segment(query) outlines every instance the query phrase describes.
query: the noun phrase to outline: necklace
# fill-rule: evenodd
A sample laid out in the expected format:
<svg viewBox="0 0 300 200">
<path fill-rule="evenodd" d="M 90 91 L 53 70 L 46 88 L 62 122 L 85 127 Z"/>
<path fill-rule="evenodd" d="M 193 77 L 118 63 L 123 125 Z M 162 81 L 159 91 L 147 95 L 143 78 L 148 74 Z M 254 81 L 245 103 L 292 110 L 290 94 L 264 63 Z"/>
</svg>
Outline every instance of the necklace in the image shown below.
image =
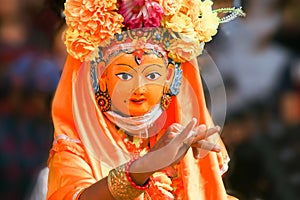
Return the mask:
<svg viewBox="0 0 300 200">
<path fill-rule="evenodd" d="M 149 144 L 149 139 L 147 138 L 142 138 L 135 136 L 131 136 L 130 134 L 126 134 L 126 132 L 120 128 L 117 127 L 118 131 L 118 134 L 120 134 L 122 140 L 125 145 L 125 146 L 128 151 L 136 156 L 142 156 L 146 154 L 149 150 L 150 149 Z"/>
</svg>

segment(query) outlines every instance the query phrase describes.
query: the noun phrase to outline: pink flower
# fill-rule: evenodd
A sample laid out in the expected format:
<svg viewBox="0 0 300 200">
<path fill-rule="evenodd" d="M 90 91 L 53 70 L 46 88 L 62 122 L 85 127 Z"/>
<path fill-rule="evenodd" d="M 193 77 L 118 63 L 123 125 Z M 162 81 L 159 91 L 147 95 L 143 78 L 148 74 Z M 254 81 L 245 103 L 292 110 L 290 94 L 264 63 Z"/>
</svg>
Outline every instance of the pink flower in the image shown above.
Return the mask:
<svg viewBox="0 0 300 200">
<path fill-rule="evenodd" d="M 124 24 L 131 29 L 145 27 L 157 27 L 161 25 L 161 21 L 164 13 L 163 8 L 157 2 L 148 0 L 133 0 L 135 1 L 127 0 L 122 0 L 119 13 L 124 16 Z"/>
<path fill-rule="evenodd" d="M 145 4 L 145 0 L 133 0 L 134 6 L 140 6 L 140 7 L 144 5 Z"/>
<path fill-rule="evenodd" d="M 149 2 L 145 4 L 147 9 L 148 17 L 146 17 L 144 23 L 144 27 L 156 27 L 160 26 L 161 22 L 164 12 L 162 7 L 156 2 Z"/>
</svg>

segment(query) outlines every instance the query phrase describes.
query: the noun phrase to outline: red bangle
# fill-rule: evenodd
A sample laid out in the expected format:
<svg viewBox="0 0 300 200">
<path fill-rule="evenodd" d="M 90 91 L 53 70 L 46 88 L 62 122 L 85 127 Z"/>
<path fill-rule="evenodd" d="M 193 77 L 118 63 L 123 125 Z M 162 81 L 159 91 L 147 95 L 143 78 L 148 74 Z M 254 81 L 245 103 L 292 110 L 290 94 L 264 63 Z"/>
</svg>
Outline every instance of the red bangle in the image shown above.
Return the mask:
<svg viewBox="0 0 300 200">
<path fill-rule="evenodd" d="M 132 179 L 130 175 L 129 168 L 134 161 L 138 159 L 139 158 L 137 158 L 130 160 L 126 165 L 126 172 L 125 170 L 126 176 L 131 185 L 135 188 L 139 190 L 144 190 L 149 188 L 150 184 L 150 179 L 148 179 L 146 183 L 142 186 L 136 184 Z"/>
</svg>

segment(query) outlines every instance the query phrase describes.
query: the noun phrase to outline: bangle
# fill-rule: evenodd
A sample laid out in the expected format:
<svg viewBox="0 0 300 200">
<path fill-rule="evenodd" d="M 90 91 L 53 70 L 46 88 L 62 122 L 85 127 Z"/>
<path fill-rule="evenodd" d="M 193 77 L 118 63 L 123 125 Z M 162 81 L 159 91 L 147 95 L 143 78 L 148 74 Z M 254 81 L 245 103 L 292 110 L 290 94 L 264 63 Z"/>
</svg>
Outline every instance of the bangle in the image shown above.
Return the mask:
<svg viewBox="0 0 300 200">
<path fill-rule="evenodd" d="M 131 160 L 128 164 L 124 164 L 114 169 L 110 170 L 110 171 L 107 178 L 108 184 L 108 188 L 113 197 L 117 200 L 133 200 L 142 194 L 145 190 L 141 188 L 148 188 L 150 180 L 147 184 L 147 187 L 143 186 L 137 186 L 132 180 L 128 171 L 129 167 L 132 163 L 135 160 Z M 130 179 L 127 178 L 130 177 Z"/>
<path fill-rule="evenodd" d="M 138 159 L 133 159 L 127 163 L 126 166 L 126 176 L 128 180 L 131 185 L 132 186 L 138 190 L 145 190 L 149 188 L 150 184 L 150 179 L 148 179 L 146 183 L 143 185 L 142 186 L 138 185 L 133 181 L 131 176 L 130 175 L 129 168 L 134 161 Z"/>
</svg>

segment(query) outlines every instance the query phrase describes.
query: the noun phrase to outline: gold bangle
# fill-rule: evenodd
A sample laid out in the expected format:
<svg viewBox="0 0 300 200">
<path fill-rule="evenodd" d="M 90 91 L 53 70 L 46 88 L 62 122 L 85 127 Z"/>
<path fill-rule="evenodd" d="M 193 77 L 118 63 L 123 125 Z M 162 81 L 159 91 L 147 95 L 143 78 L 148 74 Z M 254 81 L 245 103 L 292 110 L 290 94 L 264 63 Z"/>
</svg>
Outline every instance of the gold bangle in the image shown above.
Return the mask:
<svg viewBox="0 0 300 200">
<path fill-rule="evenodd" d="M 139 190 L 133 187 L 129 181 L 128 180 L 126 174 L 126 164 L 124 164 L 112 170 L 109 172 L 108 179 L 108 186 L 109 190 L 113 197 L 117 200 L 133 200 L 139 196 L 145 191 L 143 190 Z"/>
</svg>

